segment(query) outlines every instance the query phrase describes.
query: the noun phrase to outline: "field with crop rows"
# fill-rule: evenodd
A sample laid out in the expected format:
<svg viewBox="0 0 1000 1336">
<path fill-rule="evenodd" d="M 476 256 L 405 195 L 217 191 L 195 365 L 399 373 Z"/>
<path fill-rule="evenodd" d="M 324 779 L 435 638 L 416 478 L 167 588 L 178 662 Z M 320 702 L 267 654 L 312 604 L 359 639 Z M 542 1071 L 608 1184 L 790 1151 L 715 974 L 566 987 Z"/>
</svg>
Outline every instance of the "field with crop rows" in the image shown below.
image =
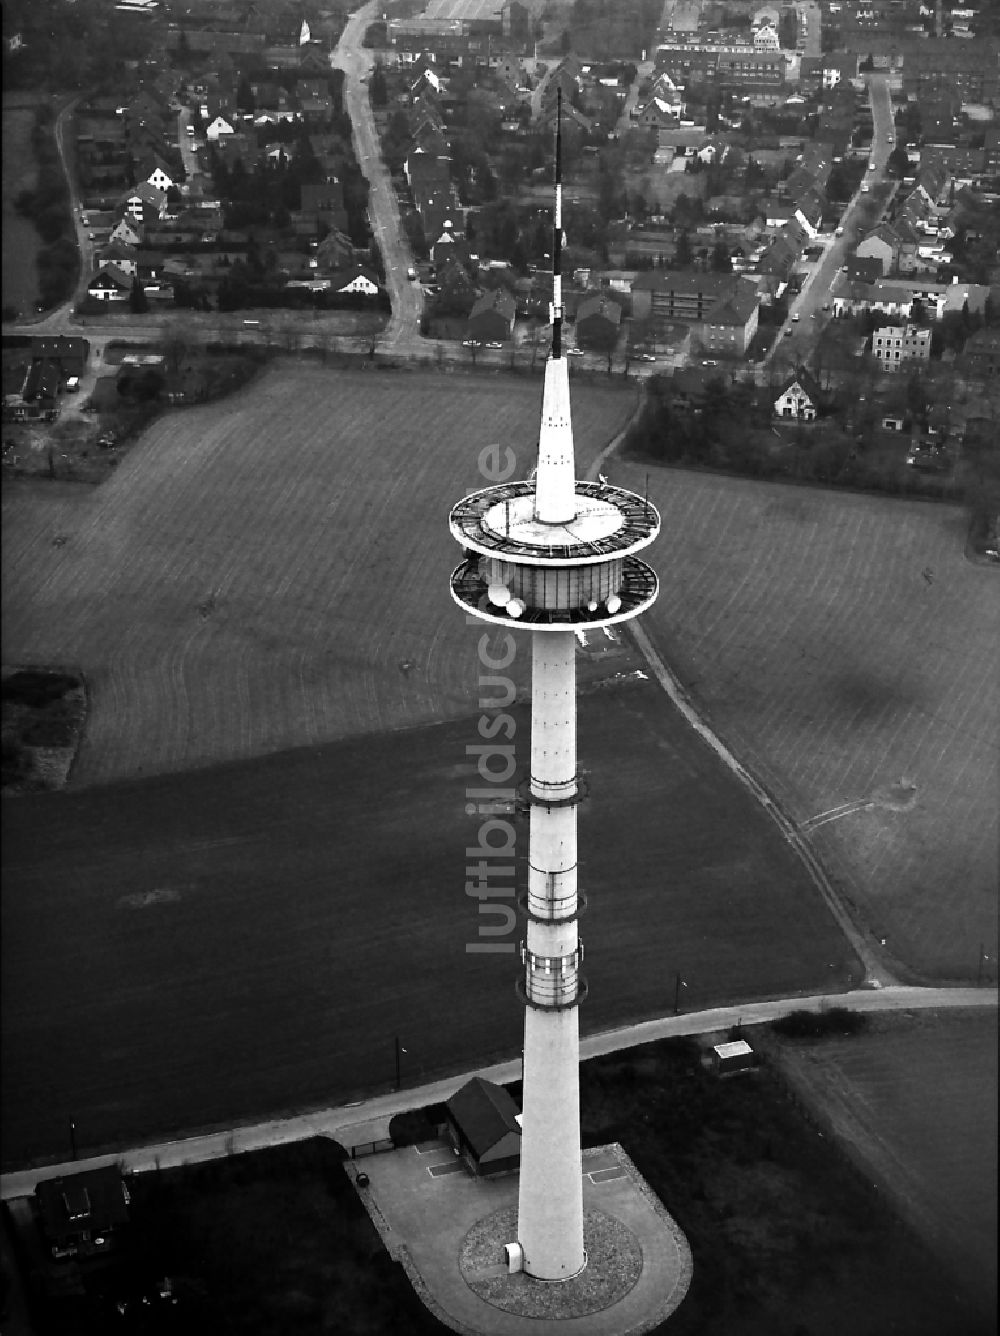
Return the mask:
<svg viewBox="0 0 1000 1336">
<path fill-rule="evenodd" d="M 995 1316 L 997 1299 L 997 1091 L 998 1069 L 995 1012 L 927 1012 L 871 1017 L 869 1034 L 805 1045 L 782 1042 L 780 1061 L 794 1085 L 851 1146 L 854 1154 L 935 1249 L 942 1262 L 942 1286 L 949 1271 L 955 1274 L 987 1313 Z"/>
<path fill-rule="evenodd" d="M 4 494 L 4 656 L 7 663 L 70 665 L 84 671 L 93 707 L 71 782 L 79 785 L 194 766 L 454 716 L 475 708 L 478 630 L 467 627 L 448 594 L 448 575 L 461 556 L 447 529 L 448 508 L 467 491 L 488 484 L 477 468 L 480 451 L 495 441 L 511 445 L 523 477 L 534 461 L 541 385 L 509 379 L 345 372 L 280 363 L 238 397 L 209 407 L 168 414 L 154 425 L 106 484 L 96 490 L 14 486 Z M 575 387 L 573 413 L 581 468 L 622 428 L 634 405 L 634 389 Z"/>
<path fill-rule="evenodd" d="M 650 495 L 662 510 L 663 531 L 651 554 L 661 578 L 661 595 L 644 623 L 662 654 L 717 732 L 775 793 L 808 836 L 846 898 L 854 903 L 890 957 L 932 977 L 976 978 L 980 943 L 997 959 L 997 809 L 1000 703 L 996 682 L 1000 621 L 1000 571 L 971 564 L 963 557 L 967 519 L 958 507 L 875 498 L 657 469 L 649 473 Z M 613 468 L 613 481 L 642 489 L 647 470 L 636 462 Z M 846 814 L 812 825 L 816 818 L 848 804 Z"/>
<path fill-rule="evenodd" d="M 3 1154 L 7 1163 L 64 1152 L 68 1119 L 88 1146 L 172 1135 L 179 1130 L 341 1102 L 390 1085 L 394 1036 L 401 1036 L 407 1084 L 517 1054 L 522 1015 L 514 989 L 520 933 L 507 890 L 525 884 L 526 821 L 514 821 L 515 853 L 487 877 L 494 898 L 481 904 L 473 895 L 482 818 L 467 808 L 467 790 L 483 785 L 465 748 L 481 740 L 473 717 L 274 754 L 218 767 L 4 801 L 2 923 Z M 667 1012 L 678 994 L 685 1010 L 743 998 L 843 989 L 860 965 L 796 856 L 767 815 L 650 681 L 632 680 L 581 693 L 580 765 L 592 780 L 580 818 L 580 878 L 590 903 L 581 925 L 591 989 L 580 1023 L 588 1032 Z M 512 710 L 520 770 L 527 764 L 528 710 Z"/>
</svg>

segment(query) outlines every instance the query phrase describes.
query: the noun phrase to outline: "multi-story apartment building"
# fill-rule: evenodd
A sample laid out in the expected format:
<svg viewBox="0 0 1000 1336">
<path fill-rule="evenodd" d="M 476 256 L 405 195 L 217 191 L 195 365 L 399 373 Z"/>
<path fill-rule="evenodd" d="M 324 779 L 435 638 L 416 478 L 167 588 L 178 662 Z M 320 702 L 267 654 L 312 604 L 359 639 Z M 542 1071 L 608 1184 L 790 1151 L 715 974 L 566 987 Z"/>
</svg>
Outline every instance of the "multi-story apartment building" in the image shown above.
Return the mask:
<svg viewBox="0 0 1000 1336">
<path fill-rule="evenodd" d="M 876 329 L 873 334 L 873 353 L 883 370 L 906 370 L 914 363 L 927 363 L 930 357 L 931 333 L 930 327 L 907 325 L 903 327 L 887 326 Z"/>
</svg>

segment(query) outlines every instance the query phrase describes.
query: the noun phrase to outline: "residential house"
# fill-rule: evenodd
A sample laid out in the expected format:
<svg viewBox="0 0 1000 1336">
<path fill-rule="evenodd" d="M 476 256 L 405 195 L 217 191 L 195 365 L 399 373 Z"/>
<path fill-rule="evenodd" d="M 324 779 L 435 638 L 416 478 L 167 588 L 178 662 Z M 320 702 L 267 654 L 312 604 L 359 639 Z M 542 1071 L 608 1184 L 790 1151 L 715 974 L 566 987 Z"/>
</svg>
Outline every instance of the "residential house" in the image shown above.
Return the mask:
<svg viewBox="0 0 1000 1336">
<path fill-rule="evenodd" d="M 984 381 L 1000 379 L 1000 332 L 993 328 L 987 328 L 974 333 L 967 339 L 961 358 L 961 366 L 966 378 Z"/>
<path fill-rule="evenodd" d="M 877 256 L 856 256 L 847 256 L 846 267 L 848 278 L 866 284 L 873 284 L 884 276 L 883 263 L 881 258 Z"/>
<path fill-rule="evenodd" d="M 872 351 L 883 370 L 908 370 L 913 362 L 927 364 L 930 358 L 931 330 L 926 326 L 907 325 L 903 326 L 887 326 L 876 329 L 872 337 Z"/>
<path fill-rule="evenodd" d="M 216 114 L 209 122 L 205 130 L 207 141 L 213 143 L 232 135 L 236 132 L 234 123 L 221 114 Z"/>
<path fill-rule="evenodd" d="M 879 277 L 885 277 L 894 271 L 897 266 L 899 254 L 899 239 L 893 227 L 887 223 L 881 223 L 875 230 L 867 235 L 857 246 L 856 254 L 859 259 L 872 260 L 877 262 L 880 268 Z"/>
<path fill-rule="evenodd" d="M 124 195 L 123 204 L 124 214 L 136 222 L 148 224 L 162 218 L 166 205 L 166 192 L 147 182 L 143 182 Z"/>
<path fill-rule="evenodd" d="M 128 215 L 121 218 L 110 232 L 109 242 L 131 248 L 138 246 L 142 241 L 145 229 L 141 222 Z"/>
<path fill-rule="evenodd" d="M 148 154 L 140 164 L 139 173 L 140 179 L 145 181 L 164 193 L 169 189 L 176 185 L 175 179 L 165 161 L 155 154 Z"/>
<path fill-rule="evenodd" d="M 505 288 L 495 288 L 484 293 L 474 303 L 468 319 L 468 337 L 482 342 L 502 342 L 510 339 L 513 328 L 516 304 L 513 295 Z"/>
<path fill-rule="evenodd" d="M 113 264 L 124 273 L 130 276 L 135 276 L 138 272 L 138 260 L 139 252 L 137 248 L 116 241 L 102 248 L 99 252 L 98 258 L 101 264 Z"/>
<path fill-rule="evenodd" d="M 128 1225 L 130 1197 L 120 1171 L 115 1165 L 42 1180 L 35 1187 L 39 1230 L 53 1257 L 58 1259 L 90 1255 L 106 1251 L 112 1240 Z"/>
<path fill-rule="evenodd" d="M 728 356 L 745 356 L 757 332 L 759 317 L 760 299 L 753 284 L 738 278 L 736 288 L 731 295 L 712 307 L 702 320 L 700 329 L 701 339 L 706 350 Z"/>
<path fill-rule="evenodd" d="M 620 330 L 622 315 L 622 305 L 602 294 L 583 299 L 577 308 L 575 326 L 577 345 L 606 352 L 616 345 Z"/>
<path fill-rule="evenodd" d="M 821 229 L 824 204 L 822 198 L 815 189 L 807 189 L 795 202 L 793 208 L 793 217 L 804 230 L 810 239 L 814 239 L 819 233 Z"/>
<path fill-rule="evenodd" d="M 820 408 L 820 394 L 818 384 L 807 370 L 800 368 L 783 387 L 774 403 L 774 414 L 780 418 L 792 418 L 802 421 L 811 422 L 817 418 Z"/>
<path fill-rule="evenodd" d="M 445 1103 L 445 1134 L 462 1161 L 473 1174 L 485 1177 L 517 1169 L 520 1161 L 521 1131 L 516 1106 L 508 1092 L 502 1087 L 475 1075 Z"/>
<path fill-rule="evenodd" d="M 376 276 L 362 266 L 355 265 L 339 273 L 331 276 L 329 281 L 330 291 L 342 295 L 358 295 L 368 297 L 377 297 L 380 289 Z"/>
<path fill-rule="evenodd" d="M 675 126 L 681 113 L 681 105 L 674 106 L 661 99 L 654 96 L 640 107 L 633 110 L 631 118 L 641 129 L 654 129 L 658 130 Z"/>
<path fill-rule="evenodd" d="M 72 376 L 78 377 L 82 375 L 89 358 L 90 345 L 88 340 L 77 336 L 57 336 L 47 335 L 33 337 L 31 341 L 31 355 L 33 360 L 45 360 L 57 366 L 64 380 Z"/>
<path fill-rule="evenodd" d="M 130 276 L 113 264 L 104 264 L 87 285 L 87 294 L 95 300 L 111 304 L 128 302 L 132 289 L 132 280 Z"/>
</svg>

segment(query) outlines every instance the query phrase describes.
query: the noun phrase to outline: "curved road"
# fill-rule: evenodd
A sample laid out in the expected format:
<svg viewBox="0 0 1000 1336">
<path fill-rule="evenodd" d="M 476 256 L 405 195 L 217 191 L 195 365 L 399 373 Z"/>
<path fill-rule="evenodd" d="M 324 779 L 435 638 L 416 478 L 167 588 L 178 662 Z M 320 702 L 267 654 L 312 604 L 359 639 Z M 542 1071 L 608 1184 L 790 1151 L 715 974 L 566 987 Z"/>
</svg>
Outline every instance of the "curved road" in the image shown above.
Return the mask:
<svg viewBox="0 0 1000 1336">
<path fill-rule="evenodd" d="M 790 307 L 788 319 L 778 331 L 775 342 L 765 358 L 765 363 L 783 354 L 800 364 L 807 360 L 824 316 L 822 305 L 830 300 L 831 287 L 849 252 L 854 250 L 856 229 L 866 226 L 864 219 L 871 193 L 859 188 L 843 213 L 840 224 L 842 235 L 828 239 L 824 254 Z M 863 182 L 874 188 L 884 182 L 887 160 L 892 150 L 893 118 L 888 76 L 872 74 L 867 78 L 874 125 L 872 145 L 868 156 Z"/>
<path fill-rule="evenodd" d="M 374 64 L 374 53 L 362 45 L 365 29 L 382 12 L 375 0 L 371 1 L 350 16 L 336 48 L 331 55 L 331 65 L 344 73 L 343 101 L 352 123 L 356 157 L 370 185 L 369 213 L 372 226 L 383 260 L 392 310 L 391 319 L 378 344 L 386 351 L 398 351 L 418 340 L 423 301 L 422 289 L 419 284 L 407 278 L 407 270 L 415 264 L 400 218 L 397 199 L 390 175 L 382 158 L 368 93 L 367 79 Z"/>
</svg>

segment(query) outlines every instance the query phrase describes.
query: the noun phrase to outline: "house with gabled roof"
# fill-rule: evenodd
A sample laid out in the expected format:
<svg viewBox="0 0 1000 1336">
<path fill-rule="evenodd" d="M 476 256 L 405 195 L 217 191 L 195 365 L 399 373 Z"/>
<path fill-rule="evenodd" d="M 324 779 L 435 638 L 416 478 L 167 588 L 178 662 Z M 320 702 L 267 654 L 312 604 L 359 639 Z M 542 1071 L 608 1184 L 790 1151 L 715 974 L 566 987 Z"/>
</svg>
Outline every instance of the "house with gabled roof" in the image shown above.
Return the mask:
<svg viewBox="0 0 1000 1336">
<path fill-rule="evenodd" d="M 575 329 L 578 346 L 607 351 L 615 346 L 620 332 L 622 313 L 622 305 L 602 293 L 582 299 L 576 311 Z"/>
<path fill-rule="evenodd" d="M 824 203 L 821 196 L 815 189 L 811 188 L 805 191 L 795 200 L 794 205 L 793 217 L 805 231 L 810 239 L 814 239 L 819 233 L 821 229 Z"/>
<path fill-rule="evenodd" d="M 354 247 L 348 236 L 343 231 L 333 228 L 319 244 L 314 253 L 318 271 L 328 274 L 345 270 L 354 261 Z"/>
<path fill-rule="evenodd" d="M 483 342 L 503 342 L 510 339 L 513 328 L 516 310 L 516 304 L 513 295 L 505 288 L 501 287 L 484 292 L 475 302 L 468 318 L 468 337 Z"/>
<path fill-rule="evenodd" d="M 86 286 L 88 295 L 96 300 L 110 304 L 128 301 L 132 288 L 132 278 L 114 264 L 104 264 Z"/>
<path fill-rule="evenodd" d="M 159 190 L 165 192 L 177 184 L 166 162 L 158 154 L 150 153 L 144 156 L 139 169 L 140 178 Z"/>
<path fill-rule="evenodd" d="M 898 259 L 899 243 L 895 232 L 890 224 L 882 222 L 858 243 L 856 254 L 859 259 L 870 259 L 877 260 L 882 268 L 878 277 L 884 277 L 890 274 L 895 267 Z"/>
<path fill-rule="evenodd" d="M 130 215 L 126 215 L 120 219 L 110 233 L 109 240 L 113 243 L 119 244 L 129 247 L 135 247 L 141 243 L 145 229 L 143 223 Z"/>
<path fill-rule="evenodd" d="M 516 1105 L 506 1089 L 475 1075 L 447 1101 L 445 1107 L 445 1133 L 456 1152 L 472 1173 L 478 1176 L 488 1176 L 517 1169 L 520 1162 L 521 1132 Z"/>
<path fill-rule="evenodd" d="M 99 259 L 101 264 L 112 264 L 131 277 L 138 273 L 138 260 L 139 250 L 134 246 L 125 244 L 116 240 L 105 246 L 99 252 Z"/>
<path fill-rule="evenodd" d="M 800 421 L 812 422 L 818 417 L 821 405 L 820 390 L 815 378 L 804 368 L 799 368 L 783 387 L 774 403 L 774 414 L 780 418 L 793 418 Z"/>
<path fill-rule="evenodd" d="M 732 293 L 710 309 L 702 320 L 700 332 L 702 341 L 707 350 L 730 356 L 745 356 L 758 328 L 760 299 L 754 285 L 741 279 Z"/>
<path fill-rule="evenodd" d="M 231 120 L 219 113 L 211 118 L 206 128 L 206 136 L 209 142 L 217 142 L 220 138 L 224 138 L 232 135 L 236 132 L 235 127 Z"/>
<path fill-rule="evenodd" d="M 148 182 L 144 181 L 125 194 L 123 201 L 124 214 L 139 222 L 149 223 L 162 217 L 166 206 L 166 192 Z"/>
<path fill-rule="evenodd" d="M 372 272 L 359 265 L 354 265 L 340 273 L 331 275 L 329 281 L 330 291 L 342 295 L 359 295 L 369 297 L 377 297 L 380 291 L 377 278 Z"/>
</svg>

